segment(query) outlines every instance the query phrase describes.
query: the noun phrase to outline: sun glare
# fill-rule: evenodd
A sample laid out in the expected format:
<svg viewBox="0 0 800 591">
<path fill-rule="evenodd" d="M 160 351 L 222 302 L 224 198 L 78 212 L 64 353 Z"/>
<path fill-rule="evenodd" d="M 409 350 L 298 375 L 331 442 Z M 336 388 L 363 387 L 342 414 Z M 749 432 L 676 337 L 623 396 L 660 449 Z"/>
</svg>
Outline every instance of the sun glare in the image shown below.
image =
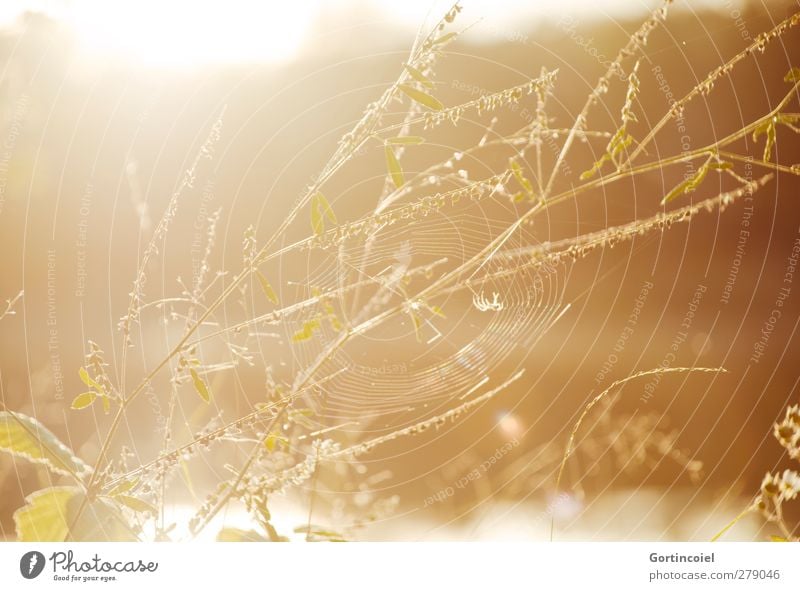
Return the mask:
<svg viewBox="0 0 800 591">
<path fill-rule="evenodd" d="M 12 25 L 18 17 L 28 11 L 43 13 L 65 24 L 73 33 L 80 48 L 90 57 L 108 57 L 128 59 L 150 67 L 179 68 L 250 63 L 284 63 L 297 57 L 307 44 L 313 27 L 320 24 L 319 19 L 329 11 L 346 16 L 368 8 L 385 21 L 399 27 L 415 29 L 420 23 L 448 9 L 454 0 L 292 0 L 284 1 L 262 0 L 0 0 L 0 27 Z M 498 37 L 520 36 L 520 20 L 558 19 L 566 13 L 627 16 L 648 11 L 648 3 L 643 0 L 624 2 L 617 0 L 542 0 L 532 3 L 521 3 L 517 0 L 471 0 L 467 5 L 477 14 L 481 6 L 494 16 L 468 32 L 472 39 L 496 41 Z M 692 6 L 712 4 L 717 0 L 695 0 Z"/>
<path fill-rule="evenodd" d="M 84 0 L 69 5 L 59 16 L 73 30 L 81 47 L 92 54 L 115 55 L 136 60 L 150 66 L 181 67 L 256 62 L 274 63 L 287 61 L 296 55 L 308 35 L 313 19 L 313 6 L 307 0 L 294 0 L 287 2 L 254 2 L 246 0 L 172 0 L 168 2 L 161 0 L 120 0 L 112 2 L 105 0 Z"/>
</svg>

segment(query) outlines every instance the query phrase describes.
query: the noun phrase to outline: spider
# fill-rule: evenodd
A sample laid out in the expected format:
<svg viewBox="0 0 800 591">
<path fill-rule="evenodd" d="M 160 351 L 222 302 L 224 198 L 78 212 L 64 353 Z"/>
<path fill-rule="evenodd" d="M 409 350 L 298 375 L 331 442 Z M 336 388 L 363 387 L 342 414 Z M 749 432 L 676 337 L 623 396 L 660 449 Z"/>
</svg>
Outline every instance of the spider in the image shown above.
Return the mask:
<svg viewBox="0 0 800 591">
<path fill-rule="evenodd" d="M 500 296 L 498 292 L 493 292 L 491 301 L 487 300 L 482 290 L 481 293 L 473 295 L 473 304 L 480 312 L 493 311 L 503 311 L 504 305 L 500 300 Z"/>
</svg>

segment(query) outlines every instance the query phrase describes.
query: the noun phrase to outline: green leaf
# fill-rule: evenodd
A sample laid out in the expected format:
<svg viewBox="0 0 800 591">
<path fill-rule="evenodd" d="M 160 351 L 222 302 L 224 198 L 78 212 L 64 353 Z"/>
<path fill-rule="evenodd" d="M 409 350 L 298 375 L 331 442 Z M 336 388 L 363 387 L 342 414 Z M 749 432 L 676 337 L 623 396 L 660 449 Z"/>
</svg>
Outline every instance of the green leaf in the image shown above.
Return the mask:
<svg viewBox="0 0 800 591">
<path fill-rule="evenodd" d="M 733 169 L 733 162 L 721 161 L 723 162 L 711 162 L 708 169 L 721 171 L 725 170 L 729 170 Z"/>
<path fill-rule="evenodd" d="M 262 526 L 268 537 L 268 541 L 273 542 L 289 542 L 288 538 L 279 534 L 275 528 L 270 522 L 271 516 L 265 500 L 262 502 L 256 503 L 255 508 L 257 521 Z"/>
<path fill-rule="evenodd" d="M 335 314 L 329 314 L 328 317 L 332 330 L 338 332 L 342 330 L 342 324 L 337 315 Z"/>
<path fill-rule="evenodd" d="M 761 134 L 766 134 L 766 139 L 763 157 L 764 162 L 769 162 L 773 146 L 774 146 L 776 138 L 776 132 L 775 125 L 778 118 L 774 117 L 760 125 L 754 129 L 752 137 L 753 137 L 753 141 L 757 141 Z"/>
<path fill-rule="evenodd" d="M 157 514 L 157 509 L 150 504 L 136 497 L 123 494 L 119 494 L 114 497 L 114 500 L 124 506 L 129 508 L 138 513 L 149 513 L 154 515 Z"/>
<path fill-rule="evenodd" d="M 92 379 L 85 368 L 81 367 L 79 370 L 79 375 L 84 384 L 90 387 L 94 388 L 99 391 L 103 390 L 99 383 Z"/>
<path fill-rule="evenodd" d="M 609 141 L 606 148 L 606 152 L 602 155 L 600 159 L 593 163 L 592 168 L 584 172 L 580 176 L 580 180 L 588 180 L 595 176 L 603 167 L 608 162 L 616 163 L 620 155 L 634 142 L 634 138 L 626 130 L 626 124 L 623 124 Z"/>
<path fill-rule="evenodd" d="M 68 502 L 81 490 L 73 487 L 55 487 L 34 492 L 26 498 L 26 505 L 15 512 L 13 516 L 16 528 L 17 541 L 22 542 L 55 541 L 64 541 L 67 535 L 69 526 Z"/>
<path fill-rule="evenodd" d="M 702 183 L 706 176 L 709 170 L 714 170 L 721 171 L 728 170 L 733 168 L 733 164 L 725 161 L 714 161 L 711 156 L 704 164 L 702 164 L 693 176 L 685 180 L 678 185 L 662 200 L 661 204 L 663 205 L 684 194 L 690 193 L 697 189 Z"/>
<path fill-rule="evenodd" d="M 314 319 L 304 322 L 302 330 L 296 332 L 292 337 L 292 342 L 301 342 L 309 339 L 313 336 L 313 332 L 320 327 L 320 323 L 319 319 Z"/>
<path fill-rule="evenodd" d="M 590 179 L 596 175 L 602 168 L 605 163 L 610 160 L 610 156 L 607 152 L 597 161 L 593 164 L 592 168 L 588 170 L 583 172 L 580 176 L 580 180 L 586 180 Z"/>
<path fill-rule="evenodd" d="M 319 425 L 310 419 L 315 415 L 313 410 L 306 408 L 300 408 L 298 409 L 293 409 L 288 413 L 289 419 L 292 423 L 297 423 L 309 429 L 316 429 Z"/>
<path fill-rule="evenodd" d="M 334 542 L 346 542 L 346 539 L 339 533 L 332 531 L 323 529 L 319 526 L 313 524 L 310 526 L 304 525 L 293 528 L 295 533 L 303 533 L 307 535 L 325 538 L 329 541 Z"/>
<path fill-rule="evenodd" d="M 399 85 L 399 89 L 414 101 L 435 111 L 442 110 L 444 107 L 442 103 L 432 96 L 424 92 L 418 90 L 406 84 Z"/>
<path fill-rule="evenodd" d="M 697 185 L 696 181 L 697 175 L 696 173 L 694 176 L 684 180 L 675 187 L 662 199 L 661 204 L 662 205 L 666 204 L 683 195 L 692 192 L 693 188 Z"/>
<path fill-rule="evenodd" d="M 289 443 L 289 439 L 279 433 L 271 432 L 264 441 L 264 445 L 271 454 L 275 450 L 278 445 L 285 449 Z"/>
<path fill-rule="evenodd" d="M 619 129 L 607 147 L 607 153 L 612 161 L 616 158 L 633 143 L 634 139 L 631 135 L 626 133 L 625 128 L 624 127 Z"/>
<path fill-rule="evenodd" d="M 399 137 L 390 138 L 386 141 L 390 144 L 411 145 L 417 145 L 425 142 L 425 138 L 418 136 L 397 136 Z"/>
<path fill-rule="evenodd" d="M 230 527 L 226 527 L 219 532 L 216 538 L 216 542 L 268 542 L 268 539 L 252 529 L 246 530 Z"/>
<path fill-rule="evenodd" d="M 776 128 L 774 124 L 771 124 L 767 130 L 767 136 L 763 156 L 763 160 L 769 163 L 772 151 L 775 144 L 776 138 Z"/>
<path fill-rule="evenodd" d="M 694 175 L 683 181 L 670 191 L 661 201 L 661 205 L 668 203 L 681 195 L 691 193 L 700 186 L 707 175 L 708 171 L 713 169 L 721 171 L 732 167 L 732 163 L 715 161 L 710 158 L 698 168 Z"/>
<path fill-rule="evenodd" d="M 139 482 L 139 478 L 135 479 L 121 482 L 111 490 L 107 495 L 113 497 L 120 494 L 126 493 L 134 488 Z"/>
<path fill-rule="evenodd" d="M 312 196 L 311 203 L 311 223 L 314 233 L 318 236 L 325 232 L 325 216 L 336 225 L 337 219 L 329 203 L 325 197 L 320 191 Z"/>
<path fill-rule="evenodd" d="M 324 219 L 319 209 L 319 204 L 316 195 L 311 199 L 311 224 L 313 232 L 318 236 L 324 233 Z"/>
<path fill-rule="evenodd" d="M 789 82 L 800 82 L 800 68 L 794 67 L 784 76 L 784 81 Z"/>
<path fill-rule="evenodd" d="M 190 368 L 190 372 L 193 382 L 196 391 L 206 403 L 210 403 L 210 393 L 205 383 L 194 368 Z"/>
<path fill-rule="evenodd" d="M 87 407 L 93 404 L 97 396 L 96 392 L 92 391 L 88 391 L 78 395 L 74 398 L 71 404 L 71 408 L 75 410 L 79 410 Z"/>
<path fill-rule="evenodd" d="M 295 332 L 292 336 L 291 340 L 296 343 L 301 342 L 308 340 L 312 337 L 312 333 L 304 328 L 303 329 Z"/>
<path fill-rule="evenodd" d="M 419 70 L 407 64 L 404 67 L 409 74 L 413 79 L 429 89 L 433 88 L 433 83 Z"/>
<path fill-rule="evenodd" d="M 277 305 L 279 301 L 276 293 L 266 278 L 261 272 L 257 272 L 257 274 L 262 290 L 269 301 Z"/>
<path fill-rule="evenodd" d="M 524 175 L 521 167 L 513 158 L 510 162 L 511 169 L 514 176 L 517 181 L 520 185 L 525 191 L 529 195 L 533 192 L 533 188 L 531 183 Z"/>
<path fill-rule="evenodd" d="M 771 121 L 766 121 L 757 126 L 754 130 L 752 135 L 753 141 L 757 141 L 761 134 L 766 133 L 768 127 L 771 123 Z"/>
<path fill-rule="evenodd" d="M 770 541 L 775 542 L 788 542 L 789 540 L 784 537 L 775 535 L 771 535 L 770 537 Z"/>
<path fill-rule="evenodd" d="M 386 165 L 393 182 L 397 188 L 401 188 L 405 182 L 403 172 L 399 162 L 396 157 L 393 150 L 390 146 L 386 145 L 385 147 Z"/>
<path fill-rule="evenodd" d="M 54 472 L 66 475 L 74 475 L 80 478 L 91 472 L 91 467 L 81 460 L 51 432 L 35 419 L 23 414 L 0 411 L 0 448 L 18 457 L 22 457 L 30 461 L 44 464 Z"/>
<path fill-rule="evenodd" d="M 419 343 L 422 339 L 421 336 L 422 320 L 413 312 L 409 312 L 412 321 L 415 333 L 416 338 Z"/>
<path fill-rule="evenodd" d="M 434 306 L 436 305 L 430 307 L 431 312 L 440 317 L 445 318 L 447 318 L 446 317 L 442 309 L 438 306 Z"/>
<path fill-rule="evenodd" d="M 444 35 L 432 41 L 430 45 L 438 45 L 449 42 L 457 36 L 458 33 L 452 32 Z"/>
<path fill-rule="evenodd" d="M 316 196 L 317 198 L 319 208 L 322 214 L 328 218 L 331 223 L 335 224 L 337 223 L 337 219 L 330 204 L 324 195 L 319 191 Z"/>
<path fill-rule="evenodd" d="M 15 523 L 18 541 L 62 542 L 70 533 L 70 541 L 137 541 L 136 537 L 123 517 L 104 501 L 87 502 L 85 493 L 77 487 L 53 487 L 34 492 L 26 498 L 26 505 L 15 512 L 13 516 Z M 83 505 L 80 517 L 76 522 L 77 511 Z"/>
</svg>

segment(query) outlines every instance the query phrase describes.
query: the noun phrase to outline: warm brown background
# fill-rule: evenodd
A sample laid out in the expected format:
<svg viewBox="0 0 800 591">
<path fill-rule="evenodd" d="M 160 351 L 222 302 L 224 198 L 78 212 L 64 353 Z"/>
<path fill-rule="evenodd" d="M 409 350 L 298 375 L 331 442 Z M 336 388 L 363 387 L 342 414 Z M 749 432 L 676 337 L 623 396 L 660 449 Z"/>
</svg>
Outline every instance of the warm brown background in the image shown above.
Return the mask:
<svg viewBox="0 0 800 591">
<path fill-rule="evenodd" d="M 86 339 L 93 339 L 110 352 L 142 243 L 125 162 L 137 161 L 137 183 L 154 221 L 221 109 L 227 103 L 222 139 L 214 160 L 213 208 L 224 208 L 214 266 L 235 270 L 241 258 L 241 233 L 252 222 L 265 237 L 333 149 L 340 134 L 395 75 L 411 39 L 409 34 L 349 13 L 330 16 L 301 57 L 282 67 L 251 66 L 156 72 L 115 62 L 87 65 L 72 61 L 70 45 L 54 23 L 31 14 L 21 27 L 0 37 L 0 107 L 5 139 L 17 115 L 19 131 L 5 178 L 5 201 L 0 212 L 1 298 L 26 290 L 16 316 L 2 320 L 0 343 L 3 400 L 8 407 L 33 414 L 91 460 L 108 418 L 67 412 L 69 402 L 80 387 L 77 373 Z M 790 401 L 797 401 L 800 284 L 796 284 L 760 363 L 747 365 L 755 342 L 772 309 L 794 240 L 800 236 L 796 179 L 783 175 L 756 195 L 753 226 L 729 305 L 719 301 L 734 258 L 743 209 L 741 203 L 665 233 L 592 255 L 573 268 L 564 289 L 573 309 L 526 358 L 517 354 L 495 369 L 499 378 L 521 363 L 527 368 L 526 382 L 436 439 L 414 439 L 384 448 L 368 459 L 371 471 L 392 470 L 384 495 L 401 494 L 401 509 L 412 513 L 380 525 L 376 537 L 415 537 L 462 512 L 487 510 L 481 499 L 496 503 L 526 497 L 541 504 L 551 489 L 513 486 L 509 471 L 496 470 L 479 488 L 463 491 L 448 504 L 417 512 L 427 496 L 453 480 L 440 469 L 483 434 L 471 464 L 493 453 L 504 437 L 492 428 L 499 413 L 512 407 L 525 435 L 515 458 L 553 439 L 563 446 L 568 426 L 596 386 L 594 377 L 608 357 L 645 280 L 655 283 L 635 331 L 605 383 L 660 364 L 699 282 L 708 288 L 677 363 L 727 367 L 729 375 L 664 378 L 649 404 L 639 402 L 643 382 L 630 385 L 614 407 L 617 414 L 648 413 L 679 431 L 678 446 L 706 465 L 702 481 L 696 486 L 670 462 L 622 474 L 612 460 L 585 481 L 587 502 L 599 497 L 600 519 L 586 515 L 581 535 L 601 537 L 707 537 L 756 490 L 765 471 L 782 464 L 781 449 L 770 435 L 772 424 Z M 468 100 L 458 82 L 496 90 L 538 74 L 541 65 L 560 68 L 555 115 L 563 126 L 580 107 L 600 67 L 554 24 L 524 28 L 525 41 L 458 42 L 440 66 L 437 95 L 447 105 Z M 783 95 L 785 71 L 800 64 L 799 38 L 796 29 L 765 53 L 745 62 L 708 100 L 698 101 L 686 115 L 696 147 L 756 117 Z M 647 47 L 647 58 L 659 64 L 677 95 L 744 46 L 739 29 L 725 10 L 718 13 L 675 13 Z M 641 214 L 655 213 L 662 189 L 659 177 L 640 181 L 634 194 L 623 188 L 555 210 L 543 231 L 556 238 L 631 220 L 634 203 Z M 209 172 L 206 166 L 171 230 L 165 267 L 153 266 L 147 293 L 175 292 L 174 276 L 190 274 L 188 245 Z M 0 533 L 12 534 L 11 514 L 38 485 L 37 472 L 0 456 Z M 48 336 L 48 249 L 55 249 L 58 359 L 64 372 L 64 399 L 57 399 Z M 639 22 L 588 20 L 578 29 L 610 56 Z M 360 191 L 367 194 L 382 183 L 382 152 L 375 150 L 363 156 L 328 193 L 371 179 Z M 742 15 L 752 37 L 798 8 L 790 2 L 753 3 Z M 263 375 L 243 368 L 224 406 L 232 414 L 254 399 L 234 392 L 262 388 Z M 88 247 L 86 296 L 76 297 L 76 242 L 82 218 L 87 222 Z M 642 102 L 650 115 L 660 115 L 665 104 L 647 62 L 641 64 Z M 800 161 L 795 137 L 779 135 L 779 161 L 789 164 Z M 438 142 L 455 146 L 469 139 L 469 125 L 439 130 Z M 680 148 L 669 132 L 657 144 L 665 154 Z M 342 205 L 336 212 L 345 219 L 365 210 Z M 143 429 L 153 429 L 146 404 L 139 409 Z M 373 365 L 402 352 L 373 351 Z M 582 171 L 592 162 L 584 152 L 572 169 Z M 90 205 L 84 216 L 79 208 L 91 184 Z M 519 125 L 511 115 L 499 124 L 508 131 Z M 639 490 L 639 499 L 620 505 L 630 490 Z M 661 521 L 638 523 L 652 509 Z M 670 525 L 680 516 L 702 525 Z M 617 116 L 619 100 L 610 100 L 611 117 Z M 355 25 L 342 33 L 336 18 Z M 611 125 L 600 109 L 596 125 Z M 468 527 L 449 537 L 471 536 Z M 195 415 L 195 429 L 209 419 Z M 152 451 L 144 437 L 143 458 Z"/>
</svg>

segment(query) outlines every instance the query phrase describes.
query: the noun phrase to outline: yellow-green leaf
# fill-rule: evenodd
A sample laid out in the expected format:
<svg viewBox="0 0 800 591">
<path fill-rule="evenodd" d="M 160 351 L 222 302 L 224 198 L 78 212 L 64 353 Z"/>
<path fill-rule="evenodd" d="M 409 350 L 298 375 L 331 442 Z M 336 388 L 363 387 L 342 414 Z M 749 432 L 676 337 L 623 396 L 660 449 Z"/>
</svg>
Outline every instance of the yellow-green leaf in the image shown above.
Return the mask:
<svg viewBox="0 0 800 591">
<path fill-rule="evenodd" d="M 279 300 L 276 293 L 266 278 L 261 272 L 257 272 L 257 274 L 262 290 L 269 301 L 277 305 Z"/>
<path fill-rule="evenodd" d="M 97 396 L 96 392 L 92 391 L 87 391 L 76 396 L 73 400 L 71 404 L 71 409 L 77 410 L 85 408 L 91 405 L 95 400 Z"/>
<path fill-rule="evenodd" d="M 444 314 L 442 309 L 438 306 L 434 306 L 436 305 L 430 307 L 431 312 L 435 313 L 434 314 L 443 318 L 446 318 L 445 314 Z"/>
<path fill-rule="evenodd" d="M 117 495 L 126 493 L 133 489 L 139 482 L 139 478 L 135 479 L 121 482 L 110 491 L 107 495 L 112 497 Z"/>
<path fill-rule="evenodd" d="M 251 529 L 246 530 L 230 527 L 226 527 L 219 532 L 216 538 L 216 542 L 266 542 L 270 540 Z"/>
<path fill-rule="evenodd" d="M 407 64 L 405 66 L 406 70 L 413 79 L 429 89 L 433 87 L 433 83 L 419 70 Z"/>
<path fill-rule="evenodd" d="M 328 319 L 330 323 L 331 327 L 335 332 L 339 332 L 342 328 L 341 322 L 336 314 L 329 314 Z"/>
<path fill-rule="evenodd" d="M 406 84 L 399 85 L 399 89 L 403 92 L 410 98 L 420 104 L 436 111 L 442 110 L 444 107 L 442 103 L 432 96 L 424 92 L 418 90 Z"/>
<path fill-rule="evenodd" d="M 311 524 L 311 526 L 307 525 L 302 525 L 294 528 L 294 533 L 303 533 L 309 536 L 314 536 L 327 539 L 330 542 L 345 542 L 347 541 L 342 534 L 324 529 L 319 526 Z"/>
<path fill-rule="evenodd" d="M 723 171 L 725 170 L 729 170 L 733 169 L 733 163 L 725 161 L 720 162 L 711 162 L 708 167 L 713 170 Z"/>
<path fill-rule="evenodd" d="M 757 141 L 761 134 L 766 133 L 767 129 L 771 125 L 771 120 L 762 123 L 757 126 L 753 131 L 752 137 L 753 141 Z"/>
<path fill-rule="evenodd" d="M 156 514 L 157 512 L 155 508 L 150 504 L 136 497 L 123 494 L 119 494 L 114 497 L 114 500 L 124 506 L 129 508 L 138 513 L 147 513 Z"/>
<path fill-rule="evenodd" d="M 337 219 L 330 204 L 325 196 L 319 191 L 316 196 L 317 196 L 318 205 L 320 210 L 322 214 L 328 218 L 333 224 L 337 224 Z"/>
<path fill-rule="evenodd" d="M 88 502 L 85 493 L 77 487 L 53 487 L 33 492 L 26 499 L 26 504 L 13 514 L 18 542 L 64 542 L 68 535 L 70 541 L 136 541 L 136 537 L 123 517 L 108 504 L 102 500 Z M 76 520 L 80 506 L 82 509 L 80 518 Z"/>
<path fill-rule="evenodd" d="M 416 338 L 418 342 L 421 342 L 421 329 L 422 325 L 421 320 L 414 312 L 410 312 L 410 314 L 414 329 Z"/>
<path fill-rule="evenodd" d="M 13 516 L 16 528 L 17 541 L 24 542 L 55 541 L 64 541 L 69 529 L 68 502 L 81 490 L 74 487 L 55 487 L 34 492 L 26 498 L 26 505 L 15 512 Z"/>
<path fill-rule="evenodd" d="M 206 403 L 210 403 L 210 393 L 205 383 L 194 368 L 190 368 L 190 372 L 193 382 L 196 391 Z"/>
<path fill-rule="evenodd" d="M 390 138 L 386 141 L 390 144 L 411 145 L 416 145 L 424 143 L 425 139 L 420 136 L 399 136 L 397 137 Z"/>
<path fill-rule="evenodd" d="M 324 219 L 320 211 L 317 196 L 315 195 L 311 201 L 311 224 L 313 232 L 318 236 L 324 233 Z"/>
<path fill-rule="evenodd" d="M 71 450 L 37 420 L 24 414 L 0 411 L 0 449 L 5 450 L 15 456 L 24 458 L 30 461 L 45 464 L 52 471 L 61 474 L 68 475 L 73 474 L 80 478 L 91 472 L 91 467 L 75 456 Z"/>
<path fill-rule="evenodd" d="M 396 157 L 392 148 L 389 145 L 385 146 L 386 165 L 393 182 L 397 188 L 402 187 L 405 182 L 403 172 L 399 162 Z"/>
<path fill-rule="evenodd" d="M 690 187 L 693 181 L 693 177 L 685 180 L 680 183 L 675 187 L 662 199 L 661 204 L 663 205 L 668 203 L 680 196 L 691 191 Z"/>
<path fill-rule="evenodd" d="M 631 135 L 627 134 L 623 136 L 619 136 L 619 138 L 614 140 L 612 144 L 610 144 L 609 149 L 609 155 L 612 159 L 612 161 L 620 156 L 621 153 L 626 150 L 633 143 L 634 139 Z"/>
<path fill-rule="evenodd" d="M 190 472 L 188 463 L 185 459 L 181 458 L 180 463 L 183 478 L 191 495 L 197 499 L 197 494 L 194 487 Z"/>
<path fill-rule="evenodd" d="M 90 387 L 94 388 L 99 391 L 102 391 L 102 387 L 89 375 L 87 370 L 83 366 L 79 370 L 79 375 L 84 384 Z"/>
<path fill-rule="evenodd" d="M 310 419 L 315 414 L 313 410 L 306 408 L 299 408 L 289 411 L 288 415 L 291 422 L 300 424 L 309 429 L 315 429 L 319 425 Z"/>
<path fill-rule="evenodd" d="M 280 433 L 272 432 L 265 438 L 264 444 L 269 452 L 273 452 L 279 444 L 283 449 L 287 447 L 289 442 L 287 438 L 283 436 Z"/>
<path fill-rule="evenodd" d="M 775 124 L 770 124 L 767 130 L 767 136 L 763 156 L 763 160 L 769 163 L 772 151 L 775 144 L 776 138 L 776 133 Z"/>
<path fill-rule="evenodd" d="M 304 341 L 310 339 L 313 335 L 314 331 L 320 327 L 320 323 L 319 319 L 314 319 L 307 321 L 303 324 L 303 328 L 295 333 L 292 337 L 292 342 L 299 342 Z"/>
<path fill-rule="evenodd" d="M 684 194 L 687 194 L 692 192 L 698 188 L 705 178 L 712 164 L 711 158 L 709 160 L 699 167 L 695 174 L 679 184 L 662 199 L 661 204 L 663 205 Z"/>
<path fill-rule="evenodd" d="M 311 223 L 313 231 L 317 235 L 321 235 L 325 230 L 325 216 L 336 225 L 337 219 L 328 201 L 320 191 L 312 196 L 311 203 Z"/>
<path fill-rule="evenodd" d="M 274 451 L 276 443 L 276 438 L 272 433 L 270 434 L 269 434 L 265 440 L 264 444 L 267 450 L 271 453 Z"/>
<path fill-rule="evenodd" d="M 437 45 L 449 42 L 457 36 L 457 33 L 453 32 L 444 35 L 436 39 L 431 42 L 432 45 Z"/>
<path fill-rule="evenodd" d="M 524 189 L 526 193 L 530 194 L 534 191 L 531 183 L 524 175 L 521 167 L 513 158 L 510 162 L 511 169 L 514 176 L 517 181 L 520 185 Z"/>
<path fill-rule="evenodd" d="M 760 125 L 753 131 L 753 140 L 757 141 L 761 134 L 766 134 L 766 139 L 763 157 L 764 162 L 768 162 L 770 159 L 771 153 L 776 140 L 776 127 L 777 117 L 773 117 Z"/>
<path fill-rule="evenodd" d="M 794 67 L 784 76 L 784 81 L 789 82 L 800 82 L 800 68 Z"/>
<path fill-rule="evenodd" d="M 312 333 L 304 328 L 295 332 L 292 336 L 292 342 L 301 342 L 311 339 Z"/>
</svg>

